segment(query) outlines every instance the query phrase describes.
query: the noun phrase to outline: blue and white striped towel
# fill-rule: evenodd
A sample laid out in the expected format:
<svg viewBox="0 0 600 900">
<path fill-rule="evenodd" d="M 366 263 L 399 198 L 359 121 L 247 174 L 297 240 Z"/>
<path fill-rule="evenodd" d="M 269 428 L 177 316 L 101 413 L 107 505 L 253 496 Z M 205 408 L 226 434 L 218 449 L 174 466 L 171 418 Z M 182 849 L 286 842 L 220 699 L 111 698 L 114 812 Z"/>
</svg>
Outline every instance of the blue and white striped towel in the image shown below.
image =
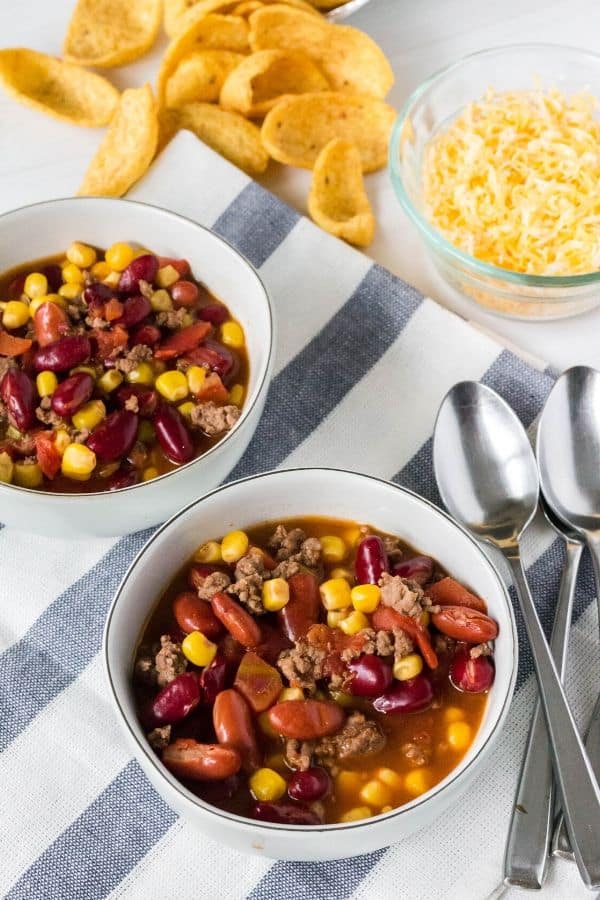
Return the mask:
<svg viewBox="0 0 600 900">
<path fill-rule="evenodd" d="M 503 736 L 467 797 L 429 828 L 386 850 L 334 863 L 294 864 L 243 856 L 202 837 L 172 812 L 155 793 L 128 752 L 111 710 L 98 651 L 107 607 L 123 573 L 148 536 L 148 531 L 120 539 L 77 542 L 23 535 L 5 527 L 0 534 L 0 893 L 14 900 L 85 900 L 103 897 L 187 900 L 305 900 L 486 899 L 500 885 L 503 848 L 520 758 L 534 698 L 530 656 L 523 643 L 518 689 Z M 431 435 L 436 410 L 447 389 L 459 379 L 482 379 L 506 397 L 529 427 L 551 386 L 551 376 L 533 368 L 359 254 L 314 227 L 186 133 L 176 139 L 132 196 L 182 213 L 212 227 L 239 248 L 260 271 L 273 297 L 279 323 L 277 362 L 266 411 L 253 440 L 232 478 L 279 466 L 322 464 L 359 469 L 403 483 L 436 501 L 437 497 L 431 463 Z M 580 715 L 589 715 L 600 676 L 591 571 L 586 562 L 581 574 L 572 647 L 569 690 Z M 528 543 L 529 572 L 541 612 L 547 623 L 556 593 L 562 557 L 558 540 L 543 530 Z M 570 863 L 557 864 L 545 895 L 556 898 L 586 896 Z"/>
</svg>

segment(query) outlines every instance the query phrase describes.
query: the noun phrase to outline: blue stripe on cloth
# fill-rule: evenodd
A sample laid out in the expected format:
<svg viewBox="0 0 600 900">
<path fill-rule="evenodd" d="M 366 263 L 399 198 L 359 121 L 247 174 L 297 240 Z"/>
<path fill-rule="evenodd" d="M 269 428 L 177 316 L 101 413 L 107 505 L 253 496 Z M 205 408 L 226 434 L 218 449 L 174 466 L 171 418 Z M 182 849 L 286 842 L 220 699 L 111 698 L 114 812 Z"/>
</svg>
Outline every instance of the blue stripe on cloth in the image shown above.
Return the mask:
<svg viewBox="0 0 600 900">
<path fill-rule="evenodd" d="M 161 800 L 145 777 L 136 761 L 132 760 L 84 812 L 44 852 L 18 880 L 6 896 L 6 900 L 98 900 L 107 896 L 177 820 L 177 815 Z"/>
<path fill-rule="evenodd" d="M 529 427 L 540 412 L 544 402 L 552 387 L 555 379 L 547 372 L 540 372 L 530 367 L 524 361 L 507 350 L 503 350 L 481 380 L 485 384 L 498 392 L 511 406 L 526 427 Z"/>
<path fill-rule="evenodd" d="M 385 853 L 385 849 L 352 858 L 316 863 L 304 863 L 276 862 L 247 896 L 247 900 L 320 900 L 345 900 L 351 896 L 363 880 Z"/>
</svg>

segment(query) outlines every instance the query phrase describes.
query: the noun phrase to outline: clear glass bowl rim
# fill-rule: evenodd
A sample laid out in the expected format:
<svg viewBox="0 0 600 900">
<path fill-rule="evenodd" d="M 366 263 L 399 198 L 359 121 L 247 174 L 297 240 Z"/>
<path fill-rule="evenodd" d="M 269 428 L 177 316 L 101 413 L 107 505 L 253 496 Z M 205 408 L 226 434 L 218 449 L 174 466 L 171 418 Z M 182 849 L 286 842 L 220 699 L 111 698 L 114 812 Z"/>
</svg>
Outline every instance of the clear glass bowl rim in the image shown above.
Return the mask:
<svg viewBox="0 0 600 900">
<path fill-rule="evenodd" d="M 473 59 L 519 51 L 553 50 L 558 53 L 563 52 L 576 53 L 589 59 L 600 68 L 600 54 L 573 46 L 542 42 L 525 42 L 494 47 L 468 54 L 449 64 L 432 74 L 413 91 L 404 104 L 400 111 L 393 129 L 389 147 L 389 170 L 395 192 L 404 210 L 434 248 L 479 275 L 531 287 L 551 288 L 581 287 L 600 282 L 600 271 L 570 276 L 531 275 L 506 269 L 481 261 L 457 248 L 451 243 L 425 219 L 414 205 L 405 189 L 400 169 L 399 158 L 400 139 L 406 122 L 410 119 L 413 108 L 428 90 L 451 73 Z"/>
</svg>

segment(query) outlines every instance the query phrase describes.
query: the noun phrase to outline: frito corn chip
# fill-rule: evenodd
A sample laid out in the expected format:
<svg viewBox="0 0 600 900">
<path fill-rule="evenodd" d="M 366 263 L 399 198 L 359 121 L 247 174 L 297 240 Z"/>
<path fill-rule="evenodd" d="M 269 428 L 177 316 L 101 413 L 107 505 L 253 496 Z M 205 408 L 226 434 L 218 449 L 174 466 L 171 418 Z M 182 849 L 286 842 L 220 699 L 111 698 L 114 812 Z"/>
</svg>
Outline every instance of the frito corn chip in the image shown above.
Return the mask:
<svg viewBox="0 0 600 900">
<path fill-rule="evenodd" d="M 278 3 L 301 9 L 318 16 L 318 11 L 306 0 L 164 0 L 164 27 L 168 37 L 174 37 L 187 26 L 189 18 L 185 19 L 188 13 L 195 18 L 197 15 L 217 12 L 226 14 L 241 15 L 248 15 L 248 12 L 238 12 L 238 8 L 250 4 L 257 4 L 261 6 Z"/>
<path fill-rule="evenodd" d="M 172 108 L 196 101 L 211 102 L 218 101 L 221 89 L 228 75 L 245 59 L 243 55 L 223 50 L 201 50 L 193 52 L 183 58 L 168 80 L 166 87 L 166 105 Z"/>
<path fill-rule="evenodd" d="M 97 127 L 107 124 L 116 110 L 119 100 L 119 91 L 102 76 L 83 70 L 77 66 L 39 52 L 23 48 L 0 50 L 0 81 L 7 93 L 29 106 L 53 116 L 81 126 Z"/>
<path fill-rule="evenodd" d="M 321 151 L 329 142 L 338 137 L 355 144 L 360 153 L 363 172 L 372 172 L 385 166 L 390 135 L 396 114 L 393 108 L 380 100 L 336 92 L 322 92 L 283 98 L 266 116 L 261 131 L 263 144 L 272 157 L 282 163 L 309 169 L 313 167 Z"/>
<path fill-rule="evenodd" d="M 369 36 L 353 27 L 331 24 L 321 17 L 280 4 L 261 9 L 250 15 L 250 46 L 253 52 L 265 49 L 299 50 L 311 56 L 323 72 L 334 90 L 382 98 L 386 96 L 394 81 L 393 71 L 382 50 Z"/>
<path fill-rule="evenodd" d="M 263 173 L 268 165 L 269 157 L 261 142 L 260 131 L 258 127 L 237 113 L 226 111 L 215 105 L 204 103 L 191 103 L 176 109 L 164 110 L 161 114 L 161 131 L 160 144 L 162 148 L 179 129 L 186 129 L 191 131 L 201 140 L 224 157 L 251 175 Z"/>
<path fill-rule="evenodd" d="M 244 0 L 244 2 L 239 3 L 232 11 L 232 15 L 238 15 L 246 17 L 258 9 L 262 8 L 264 4 L 259 0 Z"/>
<path fill-rule="evenodd" d="M 282 96 L 323 91 L 329 88 L 328 81 L 311 58 L 300 52 L 272 50 L 256 52 L 243 60 L 224 82 L 220 97 L 220 103 L 224 108 L 235 110 L 249 117 L 264 117 Z"/>
<path fill-rule="evenodd" d="M 79 191 L 79 195 L 114 196 L 121 196 L 146 172 L 155 154 L 158 138 L 158 119 L 155 101 L 150 86 L 146 84 L 143 88 L 128 89 L 123 92 L 118 109 L 96 153 L 89 166 Z"/>
<path fill-rule="evenodd" d="M 308 207 L 311 217 L 321 228 L 338 237 L 358 246 L 367 246 L 372 242 L 375 229 L 375 220 L 364 185 L 360 153 L 354 144 L 340 139 L 334 139 L 322 149 L 315 164 L 308 201 Z"/>
<path fill-rule="evenodd" d="M 78 0 L 69 24 L 63 47 L 64 56 L 67 61 L 88 66 L 107 67 L 124 65 L 144 55 L 154 44 L 159 30 L 161 18 L 161 0 Z"/>
</svg>

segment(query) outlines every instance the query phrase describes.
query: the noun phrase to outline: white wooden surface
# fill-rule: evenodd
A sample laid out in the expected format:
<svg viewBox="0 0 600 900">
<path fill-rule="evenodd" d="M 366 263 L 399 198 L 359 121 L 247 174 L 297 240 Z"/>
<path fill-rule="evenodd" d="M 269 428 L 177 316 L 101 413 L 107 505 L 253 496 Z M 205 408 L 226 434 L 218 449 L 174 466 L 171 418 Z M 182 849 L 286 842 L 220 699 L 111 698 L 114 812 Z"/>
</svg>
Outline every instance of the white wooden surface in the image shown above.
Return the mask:
<svg viewBox="0 0 600 900">
<path fill-rule="evenodd" d="M 396 82 L 390 99 L 397 107 L 426 76 L 464 54 L 495 45 L 533 40 L 561 42 L 596 50 L 600 30 L 600 3 L 593 0 L 505 0 L 501 3 L 472 0 L 375 0 L 352 18 L 352 23 L 368 31 L 385 49 L 395 68 Z M 377 212 L 379 229 L 369 255 L 429 295 L 502 336 L 505 340 L 561 368 L 581 361 L 600 367 L 600 310 L 575 319 L 539 324 L 508 321 L 485 313 L 445 287 L 429 265 L 417 235 L 398 206 L 386 171 L 368 177 L 368 188 Z M 73 127 L 33 112 L 0 94 L 0 212 L 34 201 L 73 194 L 102 133 Z M 0 0 L 0 45 L 5 46 L 27 46 L 58 54 L 74 0 Z M 309 173 L 273 165 L 263 183 L 304 212 Z M 138 63 L 109 73 L 120 88 L 155 79 L 158 58 L 167 41 L 163 36 L 151 55 Z"/>
</svg>

